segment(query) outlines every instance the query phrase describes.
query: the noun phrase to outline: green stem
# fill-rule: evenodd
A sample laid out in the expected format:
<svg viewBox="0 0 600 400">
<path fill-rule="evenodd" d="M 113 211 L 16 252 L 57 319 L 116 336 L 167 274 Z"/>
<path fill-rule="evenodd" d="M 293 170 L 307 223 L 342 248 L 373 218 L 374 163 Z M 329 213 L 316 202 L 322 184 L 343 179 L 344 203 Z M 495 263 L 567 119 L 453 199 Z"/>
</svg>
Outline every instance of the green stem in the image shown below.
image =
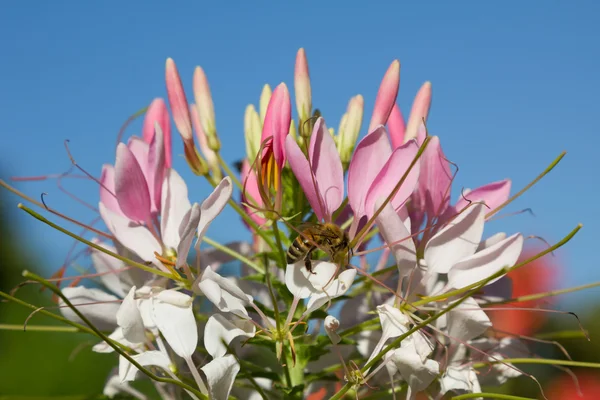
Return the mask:
<svg viewBox="0 0 600 400">
<path fill-rule="evenodd" d="M 24 277 L 38 282 L 50 290 L 62 299 L 69 308 L 71 308 L 76 315 L 89 326 L 94 333 L 101 338 L 118 353 L 125 358 L 139 370 L 150 378 L 156 381 L 177 385 L 193 393 L 202 399 L 208 399 L 208 397 L 200 392 L 200 391 L 185 383 L 169 378 L 160 377 L 145 368 L 124 351 L 109 338 L 94 326 L 70 301 L 60 290 L 59 288 L 35 274 L 28 271 L 23 271 L 23 275 Z"/>
<path fill-rule="evenodd" d="M 552 170 L 562 159 L 566 154 L 564 150 L 546 169 L 531 182 L 520 191 L 511 197 L 506 201 L 499 206 L 492 210 L 485 215 L 486 219 L 492 216 L 523 194 L 533 186 Z"/>
<path fill-rule="evenodd" d="M 213 240 L 206 236 L 204 236 L 202 240 L 206 243 L 218 250 L 242 262 L 252 268 L 259 273 L 264 274 L 264 269 L 260 266 L 244 256 L 229 248 Z"/>
<path fill-rule="evenodd" d="M 277 221 L 273 221 L 273 231 L 281 260 L 281 265 L 285 267 L 287 263 L 286 262 L 286 257 L 281 240 L 280 233 L 278 226 Z"/>
<path fill-rule="evenodd" d="M 578 339 L 587 338 L 586 332 L 582 332 L 581 330 L 566 330 L 564 331 L 553 332 L 539 333 L 534 335 L 534 338 L 538 339 L 547 340 L 570 339 Z"/>
<path fill-rule="evenodd" d="M 27 325 L 26 330 L 23 325 L 13 324 L 0 324 L 0 330 L 17 331 L 30 331 L 53 332 L 67 332 L 78 333 L 83 331 L 76 327 L 53 326 L 37 325 Z"/>
<path fill-rule="evenodd" d="M 220 165 L 228 176 L 230 176 L 236 186 L 242 191 L 243 191 L 243 186 L 240 181 L 227 164 L 223 159 L 221 156 L 221 154 L 217 152 L 216 154 Z"/>
<path fill-rule="evenodd" d="M 143 270 L 147 272 L 174 280 L 186 283 L 187 284 L 186 280 L 180 277 L 176 277 L 168 273 L 128 259 L 127 258 L 106 249 L 73 233 L 50 221 L 38 213 L 32 210 L 19 202 L 18 207 L 40 221 L 65 234 L 95 249 L 113 257 L 129 265 Z"/>
<path fill-rule="evenodd" d="M 451 400 L 457 400 L 477 398 L 488 398 L 506 400 L 537 400 L 533 398 L 522 397 L 504 394 L 492 393 L 470 393 L 468 394 L 464 394 L 452 397 Z"/>
<path fill-rule="evenodd" d="M 485 362 L 475 363 L 473 364 L 473 368 L 482 368 L 490 365 L 491 364 L 503 363 L 518 364 L 535 364 L 556 365 L 577 367 L 590 368 L 600 368 L 600 363 L 584 362 L 575 361 L 569 360 L 553 359 L 531 358 L 507 358 L 501 360 Z"/>
<path fill-rule="evenodd" d="M 559 295 L 578 291 L 591 288 L 600 286 L 600 282 L 596 282 L 592 283 L 564 289 L 556 290 L 527 295 L 505 300 L 500 301 L 496 302 L 491 302 L 481 306 L 484 307 L 488 307 L 493 305 L 497 305 L 509 303 L 530 301 Z"/>
<path fill-rule="evenodd" d="M 72 321 L 68 319 L 48 311 L 41 308 L 37 313 L 45 315 L 62 322 L 72 326 L 82 332 L 90 333 L 91 334 L 95 334 L 94 331 L 87 327 Z M 36 306 L 19 299 L 1 291 L 0 292 L 0 296 L 6 299 L 33 310 L 37 310 L 40 308 Z M 21 326 L 21 330 L 24 328 Z"/>
</svg>

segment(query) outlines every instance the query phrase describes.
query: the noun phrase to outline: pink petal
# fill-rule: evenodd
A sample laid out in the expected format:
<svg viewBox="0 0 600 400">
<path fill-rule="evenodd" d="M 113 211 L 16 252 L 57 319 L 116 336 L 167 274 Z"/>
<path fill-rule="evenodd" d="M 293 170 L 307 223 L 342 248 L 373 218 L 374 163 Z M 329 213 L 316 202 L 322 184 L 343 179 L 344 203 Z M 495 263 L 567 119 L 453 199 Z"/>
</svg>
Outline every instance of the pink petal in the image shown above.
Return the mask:
<svg viewBox="0 0 600 400">
<path fill-rule="evenodd" d="M 504 180 L 490 183 L 473 190 L 459 199 L 455 206 L 456 211 L 459 212 L 471 202 L 477 202 L 481 201 L 485 202 L 487 211 L 488 212 L 499 206 L 509 198 L 510 194 L 511 182 L 508 178 Z"/>
<path fill-rule="evenodd" d="M 105 164 L 102 169 L 102 173 L 100 179 L 101 186 L 100 187 L 100 201 L 105 204 L 106 207 L 112 211 L 121 215 L 123 215 L 116 197 L 115 186 L 114 169 L 113 165 Z"/>
<path fill-rule="evenodd" d="M 291 105 L 289 93 L 286 85 L 282 83 L 274 90 L 268 105 L 262 131 L 261 142 L 264 142 L 268 137 L 273 137 L 273 148 L 274 156 L 278 166 L 282 168 L 285 163 L 286 156 L 284 149 L 286 137 L 289 132 L 291 120 Z"/>
<path fill-rule="evenodd" d="M 169 103 L 171 107 L 175 124 L 185 142 L 193 141 L 192 132 L 192 126 L 188 108 L 188 104 L 182 84 L 181 80 L 174 61 L 169 57 L 166 62 L 166 68 L 165 77 Z"/>
<path fill-rule="evenodd" d="M 252 206 L 262 208 L 263 206 L 262 200 L 259 192 L 257 178 L 253 170 L 252 171 L 247 160 L 244 160 L 240 177 L 241 181 L 244 186 L 244 190 L 242 193 L 242 201 L 251 205 L 251 206 L 244 206 L 253 220 L 259 225 L 265 224 L 266 220 L 258 214 L 257 210 Z"/>
<path fill-rule="evenodd" d="M 155 129 L 156 132 L 150 144 L 148 154 L 148 165 L 147 180 L 150 193 L 152 197 L 152 212 L 157 213 L 161 210 L 161 202 L 162 186 L 166 170 L 165 169 L 165 156 L 163 134 L 158 122 L 155 122 Z"/>
<path fill-rule="evenodd" d="M 365 213 L 369 219 L 376 211 L 375 205 L 377 201 L 383 201 L 388 197 L 404 175 L 413 161 L 419 149 L 414 141 L 410 141 L 395 150 L 372 183 L 368 191 L 365 203 Z M 414 190 L 418 180 L 420 168 L 420 159 L 413 167 L 391 201 L 392 205 L 396 211 L 403 205 Z"/>
<path fill-rule="evenodd" d="M 334 141 L 326 126 L 323 118 L 319 118 L 316 123 L 312 132 L 309 152 L 310 156 L 310 161 L 320 195 L 324 201 L 325 211 L 326 215 L 331 219 L 331 215 L 339 208 L 343 200 L 344 194 L 344 184 L 343 169 L 339 154 Z"/>
<path fill-rule="evenodd" d="M 415 97 L 409 118 L 406 128 L 405 141 L 415 138 L 416 139 L 420 124 L 422 126 L 423 120 L 427 120 L 429 110 L 431 103 L 431 82 L 426 82 L 420 89 Z"/>
<path fill-rule="evenodd" d="M 385 125 L 396 101 L 399 88 L 400 76 L 400 63 L 398 60 L 394 60 L 386 72 L 380 86 L 375 103 L 374 109 L 368 131 L 372 131 L 377 125 Z"/>
<path fill-rule="evenodd" d="M 333 139 L 329 133 L 323 119 L 319 118 L 315 124 L 311 138 L 309 153 L 310 157 L 310 164 L 291 135 L 286 138 L 286 150 L 290 165 L 316 215 L 319 220 L 324 219 L 330 222 L 332 213 L 339 208 L 343 199 L 344 186 L 343 177 L 343 169 L 339 155 Z"/>
<path fill-rule="evenodd" d="M 155 132 L 155 121 L 162 129 L 164 142 L 165 164 L 167 168 L 171 168 L 172 158 L 172 145 L 170 120 L 166 104 L 162 98 L 156 98 L 151 103 L 146 112 L 142 130 L 142 134 L 143 138 L 146 143 L 151 143 Z"/>
<path fill-rule="evenodd" d="M 316 177 L 313 183 L 313 177 L 309 163 L 303 152 L 302 152 L 293 136 L 289 135 L 287 136 L 285 145 L 285 149 L 291 169 L 299 182 L 307 199 L 319 221 L 325 218 L 327 214 L 326 210 L 321 206 L 321 202 L 316 185 Z"/>
<path fill-rule="evenodd" d="M 145 177 L 148 182 L 149 180 L 149 165 L 148 161 L 149 153 L 149 143 L 144 142 L 143 139 L 136 136 L 132 136 L 128 141 L 127 146 L 134 156 L 143 172 Z"/>
<path fill-rule="evenodd" d="M 422 156 L 421 163 L 421 173 L 417 189 L 420 197 L 424 203 L 424 208 L 430 218 L 442 215 L 448 206 L 450 198 L 450 189 L 452 178 L 452 174 L 449 165 L 441 148 L 438 136 L 433 136 L 430 141 Z"/>
<path fill-rule="evenodd" d="M 365 213 L 365 201 L 369 187 L 368 183 L 373 182 L 383 166 L 384 166 L 392 152 L 390 144 L 383 126 L 379 126 L 360 141 L 357 146 L 349 166 L 348 175 L 348 193 L 349 203 L 355 215 L 355 220 L 359 220 Z"/>
<path fill-rule="evenodd" d="M 404 143 L 405 127 L 405 122 L 402 114 L 400 109 L 396 103 L 391 112 L 387 122 L 387 127 L 390 137 L 393 150 L 397 148 Z"/>
<path fill-rule="evenodd" d="M 151 206 L 151 201 L 146 180 L 138 162 L 129 148 L 125 144 L 120 143 L 117 148 L 117 154 L 115 168 L 115 192 L 120 208 L 127 217 L 134 221 L 145 222 L 150 220 Z"/>
</svg>

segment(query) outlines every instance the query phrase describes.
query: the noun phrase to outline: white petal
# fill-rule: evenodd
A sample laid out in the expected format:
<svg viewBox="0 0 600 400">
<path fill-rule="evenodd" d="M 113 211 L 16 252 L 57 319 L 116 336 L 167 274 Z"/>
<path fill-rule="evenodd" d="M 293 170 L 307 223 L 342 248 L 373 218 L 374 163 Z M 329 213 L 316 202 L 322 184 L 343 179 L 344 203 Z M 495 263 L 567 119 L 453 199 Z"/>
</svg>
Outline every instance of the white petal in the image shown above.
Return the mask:
<svg viewBox="0 0 600 400">
<path fill-rule="evenodd" d="M 171 248 L 176 249 L 180 241 L 179 230 L 181 222 L 191 206 L 188 196 L 188 190 L 185 182 L 181 177 L 173 168 L 166 172 L 164 182 L 162 187 L 161 206 L 161 228 L 162 240 L 165 245 Z"/>
<path fill-rule="evenodd" d="M 245 308 L 246 303 L 233 296 L 229 293 L 225 291 L 215 282 L 211 280 L 204 280 L 199 283 L 199 287 L 201 291 L 206 297 L 210 301 L 222 312 L 230 312 L 235 314 L 242 318 L 248 318 L 248 313 Z"/>
<path fill-rule="evenodd" d="M 344 295 L 351 287 L 357 272 L 355 269 L 348 269 L 339 274 L 338 278 L 332 280 L 330 284 L 325 289 L 325 290 L 311 296 L 310 297 L 306 305 L 305 315 L 319 308 L 330 300 Z"/>
<path fill-rule="evenodd" d="M 441 388 L 441 393 L 445 393 L 449 391 L 452 391 L 460 393 L 480 393 L 481 389 L 477 377 L 477 375 L 474 369 L 467 366 L 463 367 L 450 366 L 448 367 L 440 380 Z"/>
<path fill-rule="evenodd" d="M 456 288 L 461 288 L 475 283 L 492 275 L 506 267 L 512 267 L 517 261 L 520 255 L 523 245 L 523 238 L 521 234 L 515 234 L 491 246 L 456 264 L 450 271 L 448 275 L 449 286 Z M 498 278 L 493 280 L 489 283 L 495 282 Z"/>
<path fill-rule="evenodd" d="M 139 344 L 132 343 L 126 340 L 123 335 L 122 328 L 118 327 L 107 337 L 126 346 L 135 349 Z M 110 353 L 115 350 L 104 341 L 102 341 L 93 346 L 92 349 L 94 352 L 101 353 Z"/>
<path fill-rule="evenodd" d="M 255 332 L 255 327 L 253 323 L 247 319 L 238 318 L 234 316 L 235 320 L 231 321 L 220 314 L 213 314 L 208 320 L 205 327 L 204 336 L 204 345 L 209 354 L 214 358 L 223 357 L 227 351 L 227 346 L 234 338 L 241 336 L 249 338 L 254 336 Z"/>
<path fill-rule="evenodd" d="M 455 308 L 447 313 L 447 332 L 450 337 L 463 341 L 467 341 L 476 337 L 484 333 L 492 324 L 486 313 L 482 310 L 473 298 L 469 297 Z"/>
<path fill-rule="evenodd" d="M 285 284 L 289 291 L 296 297 L 303 299 L 308 298 L 312 294 L 317 293 L 314 287 L 309 280 L 307 276 L 303 271 L 307 271 L 304 265 L 304 261 L 300 261 L 293 264 L 289 264 L 286 266 L 285 277 Z"/>
<path fill-rule="evenodd" d="M 340 323 L 338 319 L 330 315 L 328 315 L 325 319 L 324 323 L 324 327 L 326 332 L 333 344 L 337 344 L 341 341 L 341 337 L 335 332 L 339 329 Z"/>
<path fill-rule="evenodd" d="M 178 268 L 186 264 L 188 256 L 200 217 L 200 208 L 199 204 L 195 203 L 184 217 L 179 228 L 180 241 L 177 247 L 177 260 L 176 265 Z"/>
<path fill-rule="evenodd" d="M 171 363 L 168 357 L 163 353 L 159 351 L 149 351 L 135 355 L 131 357 L 142 366 L 156 366 L 168 371 Z M 136 375 L 139 371 L 135 366 L 122 356 L 120 356 L 119 365 L 119 376 L 122 382 L 131 381 L 135 380 Z"/>
<path fill-rule="evenodd" d="M 416 249 L 410 233 L 402 221 L 400 217 L 395 211 L 389 202 L 383 209 L 377 218 L 377 225 L 384 240 L 389 245 L 393 243 L 390 249 L 395 258 L 399 273 L 399 279 L 409 275 L 416 265 Z M 380 207 L 379 201 L 376 208 Z"/>
<path fill-rule="evenodd" d="M 427 388 L 439 373 L 439 365 L 435 360 L 428 359 L 423 363 L 420 356 L 416 351 L 414 347 L 406 346 L 395 350 L 391 359 L 396 365 L 399 372 L 407 382 L 411 390 L 415 392 L 421 391 Z"/>
<path fill-rule="evenodd" d="M 397 337 L 407 332 L 410 321 L 408 317 L 398 309 L 387 304 L 377 306 L 377 312 L 378 312 L 383 333 L 386 337 L 391 338 Z"/>
<path fill-rule="evenodd" d="M 210 224 L 223 209 L 231 197 L 233 189 L 231 178 L 225 177 L 215 188 L 213 192 L 204 200 L 201 206 L 201 217 L 198 226 L 198 235 L 197 248 Z"/>
<path fill-rule="evenodd" d="M 205 373 L 208 383 L 209 397 L 213 400 L 227 400 L 237 373 L 239 372 L 240 366 L 232 355 L 228 355 L 213 360 L 209 363 L 200 369 Z"/>
<path fill-rule="evenodd" d="M 207 280 L 211 280 L 215 282 L 225 291 L 229 293 L 233 296 L 244 302 L 252 302 L 253 298 L 245 293 L 231 280 L 222 276 L 209 267 L 210 268 L 205 269 L 201 278 L 201 281 Z"/>
<path fill-rule="evenodd" d="M 162 253 L 161 245 L 146 227 L 133 222 L 125 217 L 115 213 L 107 208 L 101 203 L 99 203 L 99 211 L 102 218 L 110 231 L 123 246 L 138 256 L 144 261 L 149 261 L 159 266 L 159 264 L 155 257 L 154 252 Z"/>
<path fill-rule="evenodd" d="M 116 314 L 120 304 L 120 300 L 116 297 L 101 290 L 95 288 L 91 289 L 81 286 L 69 287 L 62 289 L 62 292 L 67 298 L 98 330 L 111 331 L 117 327 Z M 72 321 L 85 325 L 85 323 L 66 305 L 62 299 L 59 299 L 60 310 L 64 317 Z"/>
<path fill-rule="evenodd" d="M 103 274 L 99 277 L 105 287 L 120 297 L 125 297 L 126 293 L 123 289 L 119 272 L 110 273 L 111 271 L 115 271 L 123 268 L 126 265 L 120 260 L 91 247 L 91 256 L 92 262 L 97 273 Z M 116 249 L 113 247 L 97 239 L 93 239 L 92 242 L 116 254 Z"/>
<path fill-rule="evenodd" d="M 119 308 L 116 316 L 118 325 L 122 328 L 124 337 L 130 342 L 139 343 L 143 342 L 145 339 L 145 333 L 143 321 L 135 299 L 134 299 L 136 288 L 132 287 Z"/>
<path fill-rule="evenodd" d="M 500 232 L 495 234 L 481 242 L 480 243 L 477 249 L 477 252 L 489 247 L 503 240 L 507 237 L 505 232 Z"/>
<path fill-rule="evenodd" d="M 339 269 L 337 265 L 333 263 L 329 262 L 320 261 L 316 261 L 312 263 L 312 272 L 307 271 L 306 268 L 301 269 L 302 273 L 305 274 L 312 285 L 317 291 L 322 291 L 326 286 L 327 288 L 325 290 L 329 288 L 333 285 L 333 278 L 335 274 Z"/>
<path fill-rule="evenodd" d="M 196 348 L 198 340 L 198 334 L 196 322 L 192 308 L 192 302 L 190 296 L 171 290 L 165 290 L 152 298 L 153 319 L 159 329 L 168 343 L 176 354 L 183 358 L 191 357 Z M 180 297 L 180 305 L 173 301 L 173 297 Z"/>
<path fill-rule="evenodd" d="M 430 273 L 448 273 L 454 264 L 474 253 L 479 245 L 483 233 L 485 212 L 483 204 L 477 204 L 470 207 L 459 215 L 429 240 L 425 248 L 424 258 L 427 263 Z"/>
</svg>

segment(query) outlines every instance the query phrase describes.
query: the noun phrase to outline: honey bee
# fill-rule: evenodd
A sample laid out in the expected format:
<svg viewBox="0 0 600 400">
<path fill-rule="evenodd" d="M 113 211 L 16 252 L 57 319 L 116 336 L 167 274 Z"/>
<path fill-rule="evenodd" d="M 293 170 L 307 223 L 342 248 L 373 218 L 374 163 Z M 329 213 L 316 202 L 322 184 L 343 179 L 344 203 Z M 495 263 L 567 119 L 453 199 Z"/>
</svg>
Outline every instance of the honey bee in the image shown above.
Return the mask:
<svg viewBox="0 0 600 400">
<path fill-rule="evenodd" d="M 314 224 L 302 224 L 297 229 L 302 233 L 297 236 L 288 249 L 287 254 L 287 263 L 292 264 L 302 259 L 304 260 L 306 269 L 312 273 L 311 257 L 314 250 L 320 249 L 329 254 L 333 262 L 337 264 L 341 267 L 346 267 L 353 253 L 349 245 L 350 241 L 347 233 L 335 224 L 331 223 L 316 223 Z"/>
</svg>

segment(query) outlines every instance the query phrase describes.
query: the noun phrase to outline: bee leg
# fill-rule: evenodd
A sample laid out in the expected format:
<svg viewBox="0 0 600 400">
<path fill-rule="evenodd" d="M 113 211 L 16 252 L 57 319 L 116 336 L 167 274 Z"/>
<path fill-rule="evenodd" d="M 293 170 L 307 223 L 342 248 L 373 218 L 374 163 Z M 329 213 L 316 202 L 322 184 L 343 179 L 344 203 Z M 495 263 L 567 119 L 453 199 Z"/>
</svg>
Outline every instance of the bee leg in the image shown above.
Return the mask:
<svg viewBox="0 0 600 400">
<path fill-rule="evenodd" d="M 307 270 L 308 271 L 312 274 L 316 274 L 312 269 L 312 265 L 311 261 L 312 257 L 312 251 L 308 251 L 304 259 L 305 263 L 305 266 Z"/>
</svg>

